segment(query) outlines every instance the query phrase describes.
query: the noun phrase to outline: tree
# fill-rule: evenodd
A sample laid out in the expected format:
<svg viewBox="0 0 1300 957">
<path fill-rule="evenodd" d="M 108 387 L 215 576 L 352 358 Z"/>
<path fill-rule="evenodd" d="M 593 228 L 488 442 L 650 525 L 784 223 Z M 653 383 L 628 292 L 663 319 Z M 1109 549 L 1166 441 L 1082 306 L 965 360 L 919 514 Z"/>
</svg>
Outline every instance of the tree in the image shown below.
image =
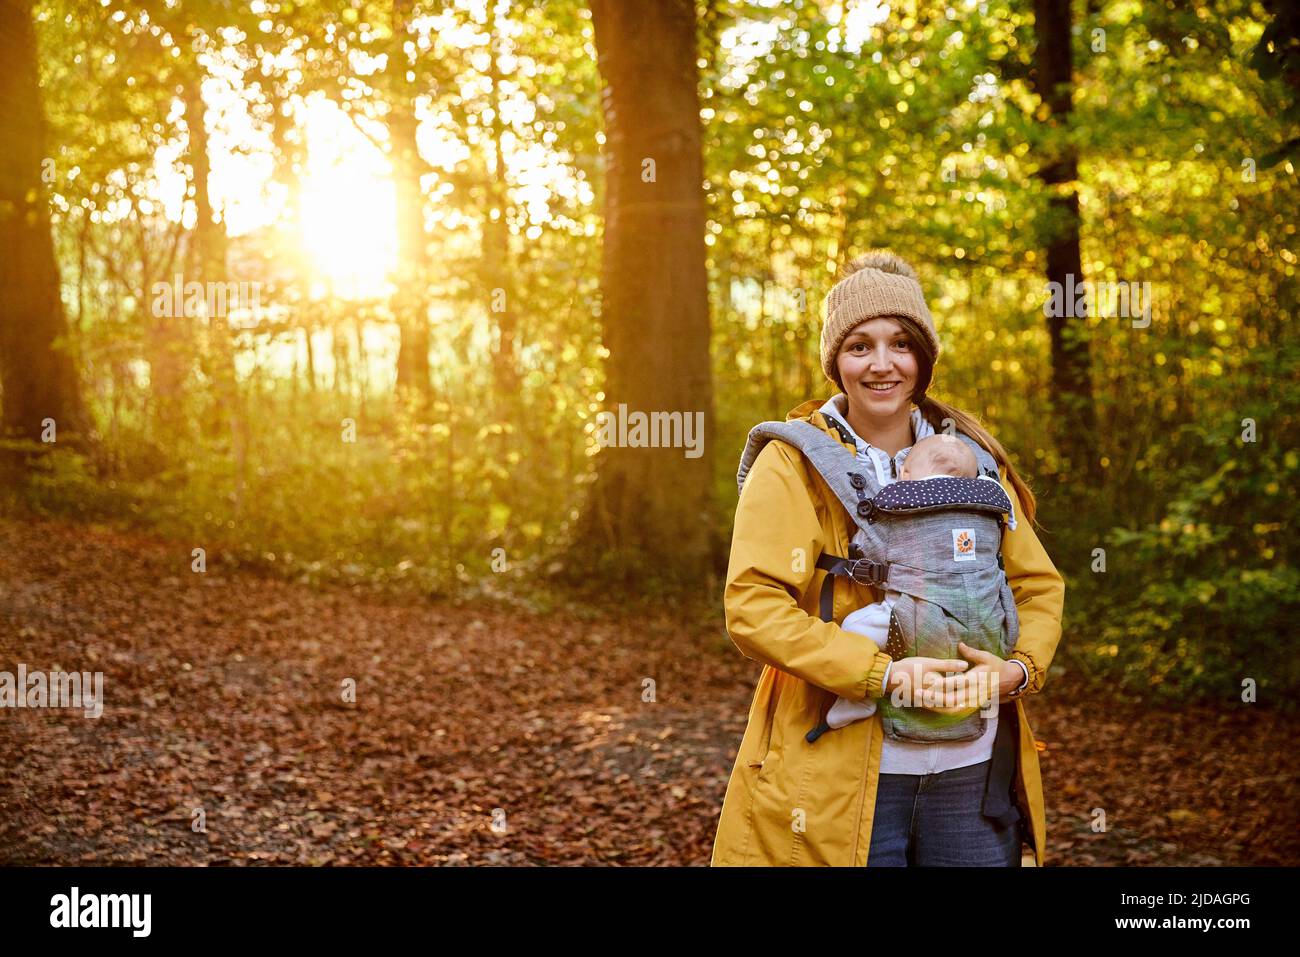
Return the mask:
<svg viewBox="0 0 1300 957">
<path fill-rule="evenodd" d="M 681 448 L 607 447 L 601 450 L 578 542 L 618 567 L 688 580 L 704 575 L 711 555 L 710 486 L 713 420 L 705 246 L 705 223 L 695 15 L 692 0 L 637 5 L 594 0 L 592 7 L 598 65 L 604 81 L 603 104 L 606 127 L 606 209 L 602 274 L 603 339 L 608 353 L 604 394 L 606 414 L 668 412 L 704 422 L 703 454 L 690 459 Z"/>
<path fill-rule="evenodd" d="M 515 300 L 508 217 L 509 187 L 504 146 L 506 124 L 503 116 L 502 75 L 499 53 L 501 23 L 500 8 L 494 5 L 491 12 L 492 20 L 487 52 L 491 110 L 490 134 L 493 158 L 493 172 L 487 191 L 489 209 L 484 216 L 482 231 L 482 264 L 487 288 L 493 291 L 493 311 L 496 319 L 497 339 L 492 355 L 493 380 L 500 395 L 515 395 L 519 388 L 518 358 L 516 352 L 518 309 Z"/>
<path fill-rule="evenodd" d="M 1077 188 L 1077 150 L 1068 139 L 1073 98 L 1070 0 L 1035 0 L 1035 29 L 1036 35 L 1034 87 L 1047 111 L 1046 123 L 1061 135 L 1053 140 L 1038 175 L 1049 193 L 1047 210 L 1039 226 L 1046 251 L 1046 280 L 1064 290 L 1083 282 L 1080 246 L 1080 215 Z M 1069 308 L 1057 310 L 1049 318 L 1052 365 L 1052 398 L 1058 412 L 1054 418 L 1061 450 L 1090 483 L 1100 478 L 1101 470 L 1096 447 L 1096 421 L 1085 316 L 1071 317 Z"/>
<path fill-rule="evenodd" d="M 1300 122 L 1300 6 L 1275 0 L 1266 0 L 1264 5 L 1273 18 L 1265 28 L 1252 52 L 1249 64 L 1263 79 L 1281 80 L 1287 92 L 1288 102 L 1280 117 L 1294 129 Z M 1266 169 L 1300 153 L 1300 135 L 1291 135 L 1287 140 L 1261 157 L 1260 165 Z"/>
<path fill-rule="evenodd" d="M 0 0 L 0 95 L 0 290 L 0 383 L 3 387 L 3 429 L 7 433 L 39 441 L 48 419 L 55 423 L 57 440 L 87 435 L 90 420 L 81 396 L 79 378 L 71 357 L 58 344 L 69 331 L 60 294 L 60 275 L 53 248 L 50 218 L 42 172 L 46 159 L 46 126 L 38 73 L 37 49 L 30 4 L 25 0 Z"/>
<path fill-rule="evenodd" d="M 420 153 L 417 137 L 419 123 L 416 113 L 417 101 L 428 78 L 421 75 L 417 84 L 414 57 L 412 0 L 393 0 L 391 12 L 391 46 L 383 79 L 390 106 L 388 129 L 397 195 L 399 271 L 394 309 L 401 335 L 396 383 L 399 389 L 413 388 L 417 396 L 427 400 L 431 391 L 429 356 L 430 338 L 427 285 L 430 262 L 425 224 L 425 197 L 420 177 L 428 168 Z"/>
</svg>

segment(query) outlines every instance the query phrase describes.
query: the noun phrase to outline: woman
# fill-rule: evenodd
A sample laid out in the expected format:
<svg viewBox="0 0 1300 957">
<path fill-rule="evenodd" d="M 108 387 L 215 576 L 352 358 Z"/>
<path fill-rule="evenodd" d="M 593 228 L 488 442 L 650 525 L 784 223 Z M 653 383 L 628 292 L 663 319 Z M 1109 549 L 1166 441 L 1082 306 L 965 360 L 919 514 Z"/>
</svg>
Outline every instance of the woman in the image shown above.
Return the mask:
<svg viewBox="0 0 1300 957">
<path fill-rule="evenodd" d="M 878 250 L 853 261 L 827 297 L 821 343 L 823 370 L 841 392 L 828 402 L 807 401 L 787 414 L 824 430 L 871 468 L 883 484 L 894 481 L 912 443 L 951 424 L 991 452 L 1015 512 L 1003 531 L 1002 551 L 1020 622 L 1020 638 L 1009 660 L 961 645 L 962 660 L 907 658 L 895 662 L 865 636 L 846 632 L 837 623 L 849 612 L 883 596 L 847 578 L 836 578 L 832 622 L 819 618 L 818 601 L 824 575 L 815 562 L 822 553 L 845 557 L 854 526 L 843 506 L 797 449 L 783 441 L 769 441 L 752 465 L 738 504 L 724 598 L 729 636 L 745 655 L 764 664 L 722 808 L 712 859 L 714 865 L 1020 866 L 1022 840 L 1031 842 L 1035 864 L 1044 863 L 1045 815 L 1036 748 L 1020 697 L 1040 691 L 1060 636 L 1065 584 L 1032 530 L 1036 501 L 997 441 L 971 417 L 926 395 L 940 345 L 914 269 L 893 253 Z M 1001 716 L 979 740 L 925 744 L 886 739 L 879 713 L 808 743 L 803 733 L 817 725 L 836 696 L 871 700 L 904 688 L 940 688 L 935 707 L 951 707 L 970 701 L 996 677 Z M 1000 801 L 1003 813 L 986 816 Z"/>
</svg>

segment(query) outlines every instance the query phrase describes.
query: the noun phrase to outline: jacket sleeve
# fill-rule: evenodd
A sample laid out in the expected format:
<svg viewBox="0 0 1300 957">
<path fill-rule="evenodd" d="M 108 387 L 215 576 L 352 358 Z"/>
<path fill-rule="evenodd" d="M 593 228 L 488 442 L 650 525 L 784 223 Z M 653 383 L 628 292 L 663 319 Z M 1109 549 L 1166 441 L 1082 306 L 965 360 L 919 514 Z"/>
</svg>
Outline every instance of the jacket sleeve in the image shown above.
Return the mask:
<svg viewBox="0 0 1300 957">
<path fill-rule="evenodd" d="M 749 473 L 738 502 L 724 595 L 727 629 L 732 640 L 745 655 L 848 699 L 873 700 L 881 696 L 884 673 L 891 658 L 866 636 L 845 631 L 833 622 L 824 622 L 805 611 L 800 605 L 819 572 L 815 564 L 823 549 L 825 535 L 810 490 L 813 486 L 801 453 L 784 443 L 772 440 L 762 449 Z"/>
<path fill-rule="evenodd" d="M 1019 660 L 1028 669 L 1029 681 L 1024 694 L 1035 693 L 1041 689 L 1062 634 L 1065 584 L 1027 519 L 1015 490 L 1001 470 L 1002 486 L 1015 506 L 1016 527 L 1004 529 L 1002 547 L 1006 574 L 1015 600 L 1020 627 L 1019 638 L 1010 658 Z"/>
</svg>

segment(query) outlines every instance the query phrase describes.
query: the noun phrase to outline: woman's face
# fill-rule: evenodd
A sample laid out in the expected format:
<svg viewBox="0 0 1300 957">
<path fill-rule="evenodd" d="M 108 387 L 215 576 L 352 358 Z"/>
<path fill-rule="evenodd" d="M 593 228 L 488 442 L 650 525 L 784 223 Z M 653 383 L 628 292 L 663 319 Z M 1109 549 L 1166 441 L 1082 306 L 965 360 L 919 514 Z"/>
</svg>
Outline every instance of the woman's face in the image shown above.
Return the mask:
<svg viewBox="0 0 1300 957">
<path fill-rule="evenodd" d="M 841 345 L 836 360 L 838 372 L 849 402 L 872 418 L 887 419 L 898 413 L 906 413 L 909 401 L 918 381 L 918 363 L 913 344 L 901 325 L 894 319 L 881 317 L 868 320 L 854 327 Z"/>
</svg>

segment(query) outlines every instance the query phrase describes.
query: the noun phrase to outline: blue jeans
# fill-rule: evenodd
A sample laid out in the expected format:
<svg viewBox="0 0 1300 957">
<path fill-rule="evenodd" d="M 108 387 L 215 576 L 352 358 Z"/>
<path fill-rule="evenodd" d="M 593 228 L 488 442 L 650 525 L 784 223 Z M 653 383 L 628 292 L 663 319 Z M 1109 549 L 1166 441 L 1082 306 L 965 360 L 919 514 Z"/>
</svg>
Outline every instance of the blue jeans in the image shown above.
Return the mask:
<svg viewBox="0 0 1300 957">
<path fill-rule="evenodd" d="M 990 760 L 977 764 L 933 774 L 880 774 L 867 866 L 935 866 L 1020 867 L 1022 821 L 1003 828 L 981 814 L 981 809 Z"/>
</svg>

